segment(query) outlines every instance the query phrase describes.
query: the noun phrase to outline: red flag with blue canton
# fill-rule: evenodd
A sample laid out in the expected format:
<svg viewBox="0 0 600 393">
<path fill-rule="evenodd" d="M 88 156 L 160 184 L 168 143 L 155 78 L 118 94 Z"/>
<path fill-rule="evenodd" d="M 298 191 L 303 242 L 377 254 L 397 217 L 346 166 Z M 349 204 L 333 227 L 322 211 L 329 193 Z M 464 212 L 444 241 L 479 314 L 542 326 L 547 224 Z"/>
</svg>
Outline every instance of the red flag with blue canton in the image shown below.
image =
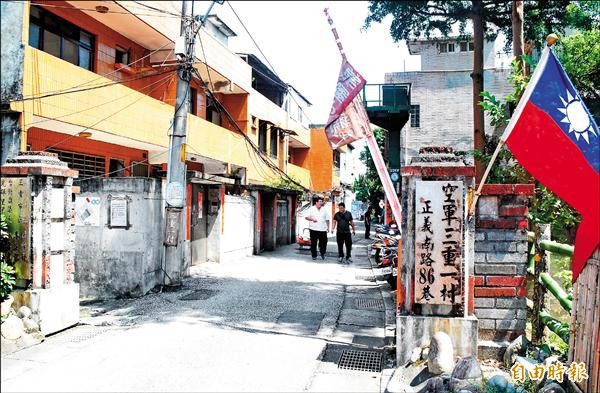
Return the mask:
<svg viewBox="0 0 600 393">
<path fill-rule="evenodd" d="M 598 127 L 551 49 L 547 47 L 543 52 L 540 60 L 502 138 L 512 153 L 522 166 L 542 184 L 579 212 L 583 217 L 577 231 L 572 262 L 573 282 L 575 282 L 590 256 L 600 244 L 600 141 Z"/>
</svg>

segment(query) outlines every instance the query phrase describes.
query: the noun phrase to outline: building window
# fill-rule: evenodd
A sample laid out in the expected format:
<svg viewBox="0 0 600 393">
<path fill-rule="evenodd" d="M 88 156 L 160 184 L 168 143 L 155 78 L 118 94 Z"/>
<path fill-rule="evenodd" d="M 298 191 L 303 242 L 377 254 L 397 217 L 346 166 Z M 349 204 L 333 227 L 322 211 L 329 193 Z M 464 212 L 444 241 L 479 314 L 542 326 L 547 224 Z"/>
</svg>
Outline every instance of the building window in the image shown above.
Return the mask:
<svg viewBox="0 0 600 393">
<path fill-rule="evenodd" d="M 469 51 L 474 51 L 474 44 L 473 42 L 469 42 L 468 45 Z"/>
<path fill-rule="evenodd" d="M 61 161 L 66 162 L 70 168 L 79 171 L 79 177 L 74 181 L 86 179 L 92 177 L 103 177 L 105 174 L 105 157 L 100 156 L 96 156 L 52 149 L 48 149 L 47 152 L 56 153 Z"/>
<path fill-rule="evenodd" d="M 266 153 L 266 149 L 267 129 L 267 122 L 260 120 L 259 121 L 259 131 L 258 140 L 259 150 L 264 153 Z"/>
<path fill-rule="evenodd" d="M 275 127 L 271 127 L 270 134 L 270 156 L 274 158 L 278 157 L 278 145 L 279 141 L 278 138 L 278 129 Z"/>
<path fill-rule="evenodd" d="M 338 150 L 334 150 L 333 153 L 333 161 L 335 173 L 335 174 L 338 178 L 340 175 L 340 168 L 341 156 L 339 151 Z"/>
<path fill-rule="evenodd" d="M 448 52 L 450 53 L 455 52 L 455 44 L 453 43 L 448 43 Z"/>
<path fill-rule="evenodd" d="M 126 50 L 119 47 L 117 47 L 115 51 L 115 63 L 119 63 L 121 64 L 128 65 L 130 60 L 130 56 L 129 51 Z"/>
<path fill-rule="evenodd" d="M 420 127 L 420 105 L 411 105 L 410 114 L 411 127 L 416 128 Z"/>
<path fill-rule="evenodd" d="M 93 70 L 93 60 L 94 38 L 92 35 L 80 29 L 76 26 L 59 17 L 32 4 L 30 14 L 29 41 L 29 45 L 35 48 L 43 51 L 86 69 Z"/>
<path fill-rule="evenodd" d="M 111 158 L 109 164 L 109 171 L 108 176 L 111 177 L 124 177 L 125 175 L 125 168 L 124 161 L 122 160 Z"/>
<path fill-rule="evenodd" d="M 447 43 L 440 43 L 439 46 L 439 52 L 442 53 L 446 53 L 448 51 L 448 47 Z"/>
<path fill-rule="evenodd" d="M 474 47 L 474 46 L 473 42 L 460 42 L 460 51 L 463 52 L 469 51 L 473 51 Z"/>
<path fill-rule="evenodd" d="M 131 165 L 131 175 L 135 177 L 148 177 L 149 175 L 149 166 L 147 163 L 143 162 L 132 162 Z"/>
<path fill-rule="evenodd" d="M 194 115 L 198 115 L 197 106 L 197 100 L 198 94 L 196 89 L 192 87 L 190 87 L 188 99 L 188 109 L 189 113 Z"/>
</svg>

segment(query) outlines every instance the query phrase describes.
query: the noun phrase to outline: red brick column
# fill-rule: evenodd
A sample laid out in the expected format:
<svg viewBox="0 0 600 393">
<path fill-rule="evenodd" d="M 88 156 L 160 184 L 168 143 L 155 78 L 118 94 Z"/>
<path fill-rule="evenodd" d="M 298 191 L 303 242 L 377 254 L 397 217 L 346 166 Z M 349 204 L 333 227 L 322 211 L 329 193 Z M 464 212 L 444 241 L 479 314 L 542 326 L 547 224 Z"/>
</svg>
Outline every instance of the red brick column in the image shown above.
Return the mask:
<svg viewBox="0 0 600 393">
<path fill-rule="evenodd" d="M 534 194 L 534 186 L 527 184 L 491 184 L 483 187 L 476 211 L 474 281 L 474 296 L 475 314 L 479 320 L 479 338 L 485 340 L 510 340 L 524 333 L 526 321 L 526 272 L 528 255 L 527 232 L 528 197 Z"/>
</svg>

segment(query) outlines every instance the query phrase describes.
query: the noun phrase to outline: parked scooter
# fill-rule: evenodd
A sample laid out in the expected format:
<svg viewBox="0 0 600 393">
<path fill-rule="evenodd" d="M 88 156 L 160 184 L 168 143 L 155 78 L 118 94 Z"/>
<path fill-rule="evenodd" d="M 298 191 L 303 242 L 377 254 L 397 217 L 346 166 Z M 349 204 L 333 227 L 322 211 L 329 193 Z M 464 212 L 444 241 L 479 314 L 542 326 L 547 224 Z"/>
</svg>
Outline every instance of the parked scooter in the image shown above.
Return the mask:
<svg viewBox="0 0 600 393">
<path fill-rule="evenodd" d="M 373 229 L 375 230 L 374 239 L 371 245 L 371 251 L 369 254 L 370 257 L 374 257 L 376 263 L 381 270 L 383 277 L 390 285 L 392 289 L 396 289 L 397 285 L 398 242 L 400 238 L 400 234 L 395 224 L 390 226 L 379 224 L 374 224 Z"/>
</svg>

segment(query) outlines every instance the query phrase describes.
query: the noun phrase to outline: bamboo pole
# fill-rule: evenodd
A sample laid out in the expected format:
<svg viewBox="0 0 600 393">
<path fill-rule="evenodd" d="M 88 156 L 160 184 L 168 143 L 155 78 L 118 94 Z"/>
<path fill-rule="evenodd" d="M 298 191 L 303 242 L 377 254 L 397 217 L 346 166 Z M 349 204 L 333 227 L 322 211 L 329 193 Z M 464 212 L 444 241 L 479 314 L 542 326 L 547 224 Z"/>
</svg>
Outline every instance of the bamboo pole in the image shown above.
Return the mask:
<svg viewBox="0 0 600 393">
<path fill-rule="evenodd" d="M 540 273 L 540 280 L 544 285 L 554 296 L 562 306 L 564 310 L 570 313 L 572 309 L 572 302 L 568 298 L 568 294 L 564 290 L 547 272 Z"/>
<path fill-rule="evenodd" d="M 505 141 L 501 139 L 494 153 L 493 154 L 483 175 L 474 196 L 473 201 L 470 207 L 469 216 L 472 216 L 482 189 L 488 177 L 492 167 L 495 162 L 500 151 L 504 145 Z"/>
</svg>

